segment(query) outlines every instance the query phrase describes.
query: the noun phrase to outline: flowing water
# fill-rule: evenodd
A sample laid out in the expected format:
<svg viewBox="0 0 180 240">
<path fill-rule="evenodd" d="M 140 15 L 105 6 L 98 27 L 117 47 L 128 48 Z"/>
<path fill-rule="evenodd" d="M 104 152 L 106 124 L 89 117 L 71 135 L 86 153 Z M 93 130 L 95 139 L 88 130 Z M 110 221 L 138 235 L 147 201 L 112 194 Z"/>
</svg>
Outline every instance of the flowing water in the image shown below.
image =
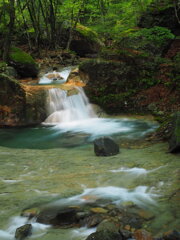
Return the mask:
<svg viewBox="0 0 180 240">
<path fill-rule="evenodd" d="M 144 139 L 146 135 L 157 128 L 157 124 L 151 121 L 133 118 L 98 118 L 82 89 L 77 87 L 75 94 L 68 96 L 67 92 L 57 89 L 49 89 L 49 104 L 47 108 L 49 116 L 41 126 L 35 128 L 17 129 L 0 129 L 0 136 L 0 230 L 0 240 L 12 240 L 17 227 L 21 226 L 27 222 L 27 218 L 19 216 L 24 208 L 39 208 L 47 204 L 55 205 L 64 207 L 70 205 L 82 205 L 86 200 L 86 196 L 98 197 L 107 202 L 121 206 L 130 201 L 135 203 L 141 209 L 146 209 L 156 217 L 143 226 L 157 236 L 166 230 L 178 229 L 178 200 L 177 196 L 178 184 L 178 173 L 179 155 L 167 154 L 167 143 L 150 144 Z M 33 234 L 30 238 L 37 240 L 83 240 L 96 229 L 79 228 L 69 229 L 53 229 L 51 226 L 37 223 L 32 218 Z M 95 157 L 92 141 L 96 138 L 105 135 L 112 136 L 120 145 L 121 153 L 115 156 L 105 157 Z"/>
</svg>

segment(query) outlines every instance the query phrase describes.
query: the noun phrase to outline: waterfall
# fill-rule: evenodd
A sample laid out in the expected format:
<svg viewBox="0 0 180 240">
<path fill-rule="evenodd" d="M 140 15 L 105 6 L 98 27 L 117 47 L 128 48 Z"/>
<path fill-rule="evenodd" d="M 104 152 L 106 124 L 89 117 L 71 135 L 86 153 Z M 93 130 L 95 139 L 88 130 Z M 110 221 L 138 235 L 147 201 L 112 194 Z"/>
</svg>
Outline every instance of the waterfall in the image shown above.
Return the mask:
<svg viewBox="0 0 180 240">
<path fill-rule="evenodd" d="M 57 88 L 53 88 L 48 90 L 48 104 L 47 108 L 48 116 L 44 123 L 45 124 L 51 124 L 55 125 L 61 123 L 71 123 L 69 122 L 84 120 L 97 117 L 90 104 L 82 88 L 81 87 L 77 87 L 73 89 L 73 94 L 69 96 L 68 91 L 62 90 Z"/>
</svg>

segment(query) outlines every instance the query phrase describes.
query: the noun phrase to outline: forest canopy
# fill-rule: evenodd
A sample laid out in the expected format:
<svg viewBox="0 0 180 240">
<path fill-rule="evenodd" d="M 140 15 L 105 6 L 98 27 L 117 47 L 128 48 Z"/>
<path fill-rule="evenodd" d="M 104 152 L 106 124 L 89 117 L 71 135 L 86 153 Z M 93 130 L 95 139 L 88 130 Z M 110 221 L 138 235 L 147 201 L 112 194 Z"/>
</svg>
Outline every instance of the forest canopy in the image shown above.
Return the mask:
<svg viewBox="0 0 180 240">
<path fill-rule="evenodd" d="M 140 17 L 149 7 L 153 8 L 153 4 L 156 3 L 156 7 L 162 8 L 173 5 L 177 11 L 179 7 L 177 0 L 172 1 L 168 0 L 155 0 L 157 1 L 149 0 L 32 0 L 34 1 L 26 0 L 0 0 L 0 30 L 1 34 L 0 39 L 0 46 L 5 50 L 1 53 L 4 59 L 7 58 L 10 46 L 12 41 L 17 40 L 22 44 L 24 42 L 28 43 L 30 49 L 34 47 L 38 49 L 41 47 L 52 48 L 61 47 L 59 40 L 61 35 L 66 31 L 68 32 L 70 40 L 73 29 L 75 29 L 78 23 L 88 27 L 95 31 L 101 36 L 102 40 L 107 39 L 117 39 L 121 38 L 123 32 L 126 32 L 137 27 Z M 67 40 L 67 48 L 70 46 Z"/>
</svg>

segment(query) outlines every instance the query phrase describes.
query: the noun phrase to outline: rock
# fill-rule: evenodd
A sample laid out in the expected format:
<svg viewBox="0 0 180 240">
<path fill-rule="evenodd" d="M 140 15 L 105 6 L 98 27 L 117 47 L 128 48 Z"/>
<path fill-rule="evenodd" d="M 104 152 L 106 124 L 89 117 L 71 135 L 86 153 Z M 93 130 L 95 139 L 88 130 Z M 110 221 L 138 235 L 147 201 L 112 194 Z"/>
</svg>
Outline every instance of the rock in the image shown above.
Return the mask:
<svg viewBox="0 0 180 240">
<path fill-rule="evenodd" d="M 37 216 L 37 215 L 39 211 L 39 209 L 37 208 L 30 208 L 32 209 L 27 209 L 23 210 L 23 213 L 22 211 L 21 216 L 26 217 L 29 219 L 30 219 Z"/>
<path fill-rule="evenodd" d="M 90 211 L 94 213 L 106 213 L 109 211 L 103 208 L 97 207 L 95 208 L 91 208 Z"/>
<path fill-rule="evenodd" d="M 75 52 L 80 56 L 83 57 L 87 55 L 85 54 L 95 54 L 100 50 L 103 45 L 101 41 L 99 39 L 97 33 L 92 30 L 91 29 L 80 24 L 77 24 L 76 29 L 75 29 L 73 34 L 73 38 L 70 45 L 70 49 Z"/>
<path fill-rule="evenodd" d="M 170 231 L 163 234 L 163 239 L 166 240 L 180 240 L 180 232 L 179 232 L 175 230 L 171 231 Z"/>
<path fill-rule="evenodd" d="M 84 219 L 83 220 L 81 223 L 82 226 L 86 225 L 88 228 L 94 227 L 98 225 L 99 223 L 103 221 L 103 216 L 99 214 L 96 214 L 89 216 Z"/>
<path fill-rule="evenodd" d="M 78 223 L 79 219 L 77 215 L 77 210 L 73 208 L 62 209 L 58 209 L 54 207 L 46 209 L 45 209 L 41 211 L 37 217 L 37 222 L 38 222 L 46 224 L 50 224 L 54 226 L 66 226 Z"/>
<path fill-rule="evenodd" d="M 138 215 L 145 220 L 151 220 L 156 217 L 155 216 L 152 212 L 151 212 L 147 210 L 141 209 L 138 211 Z"/>
<path fill-rule="evenodd" d="M 98 156 L 110 156 L 115 155 L 119 153 L 119 148 L 118 144 L 115 143 L 114 140 L 109 137 L 102 137 L 100 138 L 95 140 L 94 143 L 94 151 L 97 157 Z"/>
<path fill-rule="evenodd" d="M 18 240 L 22 240 L 31 235 L 32 233 L 32 225 L 30 224 L 26 224 L 16 229 L 15 236 L 16 239 Z"/>
<path fill-rule="evenodd" d="M 116 223 L 112 221 L 106 220 L 104 220 L 98 225 L 97 230 L 98 231 L 108 231 L 115 232 L 119 233 L 120 227 L 121 226 Z"/>
<path fill-rule="evenodd" d="M 48 77 L 46 78 L 56 81 L 57 80 L 61 80 L 64 78 L 58 73 L 51 73 L 45 76 Z"/>
<path fill-rule="evenodd" d="M 123 54 L 119 54 L 119 61 L 103 60 L 88 60 L 83 62 L 79 67 L 80 76 L 86 84 L 84 88 L 87 95 L 91 103 L 98 105 L 109 114 L 115 113 L 119 113 L 133 111 L 141 111 L 134 100 L 134 92 L 143 88 L 145 84 L 139 79 L 144 79 L 148 77 L 145 75 L 153 75 L 155 68 L 156 63 L 155 63 L 147 57 L 140 57 L 137 55 L 130 56 L 125 53 L 123 58 Z"/>
<path fill-rule="evenodd" d="M 172 153 L 179 153 L 180 151 L 180 112 L 176 112 L 178 113 L 175 113 L 173 118 L 172 120 L 172 124 L 171 135 L 169 141 L 169 152 Z"/>
<path fill-rule="evenodd" d="M 117 232 L 105 231 L 100 231 L 93 233 L 91 235 L 90 234 L 86 240 L 121 240 L 123 239 L 121 234 Z"/>
<path fill-rule="evenodd" d="M 143 229 L 141 230 L 140 228 L 138 231 L 137 229 L 134 233 L 134 236 L 136 240 L 153 240 L 153 239 L 150 233 Z"/>
<path fill-rule="evenodd" d="M 20 83 L 16 80 L 11 77 L 10 77 L 5 74 L 0 74 L 0 125 L 3 126 L 14 126 L 20 122 L 24 119 L 25 109 L 25 92 Z"/>
<path fill-rule="evenodd" d="M 120 231 L 123 237 L 123 239 L 132 239 L 132 232 L 131 232 L 128 230 L 121 229 Z"/>
<path fill-rule="evenodd" d="M 37 77 L 38 73 L 38 67 L 33 58 L 27 53 L 26 53 L 20 49 L 15 47 L 12 47 L 10 51 L 9 61 L 8 64 L 16 69 L 16 70 L 18 74 L 21 78 L 36 77 Z"/>
</svg>

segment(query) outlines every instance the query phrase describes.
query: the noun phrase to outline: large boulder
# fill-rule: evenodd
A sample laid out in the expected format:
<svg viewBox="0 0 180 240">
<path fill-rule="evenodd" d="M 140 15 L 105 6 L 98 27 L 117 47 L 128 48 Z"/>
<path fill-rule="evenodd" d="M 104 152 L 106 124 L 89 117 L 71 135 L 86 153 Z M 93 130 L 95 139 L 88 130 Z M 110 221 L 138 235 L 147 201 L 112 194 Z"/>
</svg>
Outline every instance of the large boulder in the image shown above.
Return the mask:
<svg viewBox="0 0 180 240">
<path fill-rule="evenodd" d="M 109 137 L 102 137 L 100 138 L 95 140 L 94 143 L 94 151 L 97 157 L 98 156 L 110 156 L 115 155 L 119 153 L 119 148 L 118 144 L 114 142 L 114 140 Z"/>
<path fill-rule="evenodd" d="M 172 122 L 172 126 L 171 135 L 169 141 L 169 152 L 174 153 L 179 153 L 180 151 L 180 112 L 177 112 L 174 116 Z"/>
<path fill-rule="evenodd" d="M 32 78 L 37 77 L 38 73 L 38 68 L 37 64 L 36 64 L 34 59 L 27 53 L 18 48 L 14 47 L 12 47 L 10 51 L 9 58 L 9 65 L 10 65 L 15 68 L 18 74 L 21 78 L 25 78 L 32 77 Z"/>
<path fill-rule="evenodd" d="M 98 53 L 101 48 L 103 44 L 102 43 L 99 39 L 97 33 L 92 30 L 91 29 L 80 24 L 77 24 L 76 29 L 75 29 L 73 34 L 73 38 L 70 45 L 70 49 L 75 52 L 80 56 L 83 57 L 87 55 L 88 54 L 94 54 Z"/>
<path fill-rule="evenodd" d="M 109 60 L 88 60 L 82 63 L 79 68 L 80 73 L 80 77 L 86 82 L 85 91 L 91 102 L 98 105 L 108 113 L 116 113 L 137 111 L 141 110 L 132 98 L 135 95 L 136 91 L 146 88 L 150 85 L 156 83 L 156 80 L 153 76 L 157 69 L 156 63 L 150 58 L 144 56 L 140 56 L 132 53 L 125 52 L 118 55 L 119 59 L 115 61 Z"/>
<path fill-rule="evenodd" d="M 15 239 L 20 240 L 26 239 L 25 238 L 30 236 L 32 233 L 32 225 L 30 224 L 26 224 L 16 229 L 15 235 Z"/>
</svg>

